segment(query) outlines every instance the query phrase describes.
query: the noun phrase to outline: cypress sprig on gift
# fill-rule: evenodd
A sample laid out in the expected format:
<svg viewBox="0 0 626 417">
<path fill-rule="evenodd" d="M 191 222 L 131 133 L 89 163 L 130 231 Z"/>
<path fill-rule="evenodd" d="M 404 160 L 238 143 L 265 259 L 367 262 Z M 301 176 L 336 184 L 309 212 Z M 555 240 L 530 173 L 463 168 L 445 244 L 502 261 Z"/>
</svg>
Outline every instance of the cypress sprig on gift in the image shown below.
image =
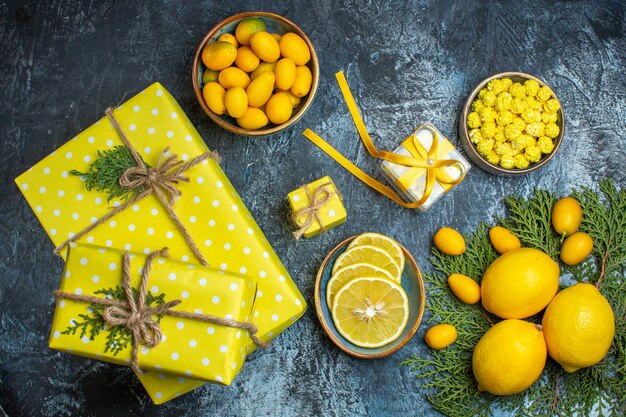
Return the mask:
<svg viewBox="0 0 626 417">
<path fill-rule="evenodd" d="M 74 324 L 70 326 L 60 334 L 69 335 L 73 335 L 78 333 L 80 338 L 89 335 L 89 340 L 93 341 L 95 337 L 99 335 L 101 331 L 108 330 L 104 353 L 111 352 L 116 355 L 130 345 L 134 339 L 129 329 L 123 326 L 107 326 L 102 316 L 102 313 L 106 306 L 92 303 L 89 307 L 90 314 L 78 314 L 82 321 L 74 320 Z M 118 286 L 114 288 L 109 288 L 93 291 L 97 295 L 102 295 L 107 298 L 120 301 L 127 301 L 126 295 L 122 287 Z M 146 305 L 150 306 L 154 305 L 159 306 L 165 303 L 165 294 L 154 295 L 148 291 L 146 295 Z M 133 295 L 136 300 L 138 296 L 137 290 L 133 289 Z M 160 314 L 156 319 L 159 323 L 162 317 Z"/>
<path fill-rule="evenodd" d="M 116 198 L 126 200 L 130 195 L 134 195 L 143 191 L 142 187 L 132 188 L 122 187 L 119 182 L 120 177 L 127 169 L 137 166 L 130 151 L 125 145 L 118 145 L 109 150 L 97 151 L 98 158 L 91 163 L 87 172 L 81 172 L 77 170 L 70 170 L 71 174 L 83 177 L 85 181 L 85 186 L 88 191 L 94 189 L 109 195 L 108 202 Z"/>
<path fill-rule="evenodd" d="M 452 272 L 462 273 L 480 281 L 487 267 L 497 256 L 488 239 L 488 225 L 481 224 L 467 240 L 468 246 L 466 253 L 456 257 L 447 256 L 433 248 L 431 262 L 436 272 L 424 275 L 428 291 L 427 308 L 432 314 L 429 324 L 450 323 L 457 327 L 458 337 L 455 343 L 446 349 L 432 351 L 426 356 L 411 356 L 401 363 L 414 371 L 423 391 L 435 409 L 449 416 L 490 416 L 499 411 L 505 415 L 526 416 L 565 416 L 579 415 L 624 416 L 626 412 L 626 189 L 618 190 L 610 179 L 599 182 L 599 191 L 583 188 L 572 193 L 583 209 L 583 221 L 579 229 L 590 234 L 594 241 L 593 255 L 577 266 L 563 268 L 562 272 L 577 282 L 587 282 L 596 285 L 612 306 L 615 317 L 615 337 L 605 359 L 594 366 L 567 373 L 550 358 L 541 376 L 527 391 L 509 396 L 497 396 L 478 391 L 472 370 L 472 353 L 478 341 L 489 327 L 501 319 L 490 314 L 480 305 L 466 305 L 456 298 L 447 285 L 446 278 Z M 499 219 L 499 223 L 517 235 L 527 247 L 532 247 L 545 251 L 556 260 L 560 251 L 560 236 L 550 228 L 551 211 L 556 198 L 551 192 L 536 189 L 530 198 L 509 197 L 505 199 L 508 210 L 507 219 Z M 525 320 L 540 323 L 540 314 Z"/>
</svg>

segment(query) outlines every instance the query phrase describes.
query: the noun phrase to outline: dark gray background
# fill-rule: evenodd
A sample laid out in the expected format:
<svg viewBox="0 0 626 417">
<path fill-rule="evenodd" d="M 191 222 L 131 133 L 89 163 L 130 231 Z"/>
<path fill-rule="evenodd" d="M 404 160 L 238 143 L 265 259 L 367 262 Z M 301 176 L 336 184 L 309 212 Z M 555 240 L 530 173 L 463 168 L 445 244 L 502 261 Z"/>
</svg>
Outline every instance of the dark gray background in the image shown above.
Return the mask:
<svg viewBox="0 0 626 417">
<path fill-rule="evenodd" d="M 422 342 L 425 325 L 407 346 L 389 358 L 373 361 L 357 360 L 343 353 L 326 338 L 312 308 L 265 351 L 253 354 L 231 387 L 206 386 L 160 407 L 154 406 L 128 369 L 49 350 L 47 340 L 53 309 L 52 291 L 56 289 L 63 265 L 42 229 L 12 179 L 101 117 L 105 108 L 159 80 L 175 96 L 209 146 L 222 153 L 224 169 L 312 307 L 315 272 L 327 251 L 348 235 L 370 230 L 393 235 L 411 251 L 425 271 L 432 269 L 427 260 L 432 234 L 444 224 L 465 232 L 503 212 L 503 195 L 529 195 L 536 185 L 564 195 L 577 185 L 594 186 L 601 177 L 612 177 L 624 187 L 626 38 L 623 1 L 554 2 L 378 1 L 94 1 L 46 0 L 39 2 L 0 2 L 0 264 L 0 405 L 9 416 L 125 415 L 283 415 L 378 416 L 437 415 L 428 405 L 412 374 L 398 363 L 409 355 L 429 352 Z M 334 72 L 344 70 L 371 134 L 381 148 L 392 149 L 421 122 L 432 122 L 457 144 L 457 122 L 465 99 L 476 83 L 493 73 L 510 70 L 529 72 L 545 80 L 557 92 L 565 110 L 567 126 L 564 144 L 552 162 L 540 171 L 518 178 L 496 177 L 474 167 L 463 183 L 425 214 L 404 209 L 376 194 L 345 172 L 300 134 L 305 127 L 313 128 L 368 172 L 377 173 L 377 163 L 364 152 L 335 82 Z M 318 96 L 305 117 L 288 131 L 265 139 L 240 138 L 218 128 L 201 111 L 191 86 L 191 64 L 197 44 L 212 26 L 234 13 L 253 10 L 275 11 L 298 23 L 313 41 L 320 59 L 321 75 Z M 344 195 L 349 221 L 323 236 L 297 242 L 292 239 L 287 221 L 286 194 L 298 185 L 330 174 Z"/>
</svg>

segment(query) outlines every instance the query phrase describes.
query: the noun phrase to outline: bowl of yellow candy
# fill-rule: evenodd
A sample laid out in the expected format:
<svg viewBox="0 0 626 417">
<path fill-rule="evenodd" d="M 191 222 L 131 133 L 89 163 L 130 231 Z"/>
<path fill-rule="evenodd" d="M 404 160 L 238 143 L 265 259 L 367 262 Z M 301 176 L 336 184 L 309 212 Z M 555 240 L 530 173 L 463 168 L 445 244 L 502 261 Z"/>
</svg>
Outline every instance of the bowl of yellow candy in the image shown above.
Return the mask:
<svg viewBox="0 0 626 417">
<path fill-rule="evenodd" d="M 537 169 L 549 162 L 557 151 L 562 141 L 565 127 L 564 113 L 559 101 L 554 92 L 541 80 L 529 74 L 518 72 L 506 72 L 494 75 L 482 81 L 471 93 L 465 105 L 460 121 L 460 135 L 463 146 L 469 157 L 482 169 L 491 173 L 512 176 L 526 173 Z"/>
<path fill-rule="evenodd" d="M 313 45 L 304 32 L 295 24 L 282 16 L 265 12 L 246 12 L 229 17 L 212 28 L 206 35 L 196 51 L 192 69 L 192 80 L 196 96 L 205 113 L 218 125 L 236 134 L 252 136 L 261 136 L 275 133 L 292 125 L 305 113 L 313 101 L 319 81 L 319 64 Z"/>
</svg>

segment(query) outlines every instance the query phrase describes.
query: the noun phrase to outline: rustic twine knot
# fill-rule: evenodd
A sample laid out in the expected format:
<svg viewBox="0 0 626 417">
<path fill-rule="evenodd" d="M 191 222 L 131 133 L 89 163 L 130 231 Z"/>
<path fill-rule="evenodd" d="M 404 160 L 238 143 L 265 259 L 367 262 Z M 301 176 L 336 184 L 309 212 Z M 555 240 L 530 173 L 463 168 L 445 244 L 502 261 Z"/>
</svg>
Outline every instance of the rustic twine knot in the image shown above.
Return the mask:
<svg viewBox="0 0 626 417">
<path fill-rule="evenodd" d="M 340 195 L 338 192 L 333 190 L 333 185 L 330 181 L 319 186 L 312 196 L 311 193 L 307 185 L 303 186 L 309 202 L 310 204 L 292 213 L 292 218 L 294 222 L 299 228 L 293 232 L 293 236 L 297 239 L 301 238 L 314 221 L 317 221 L 323 233 L 326 229 L 318 212 L 331 198 L 335 194 Z M 302 221 L 299 219 L 306 214 L 306 218 Z"/>
<path fill-rule="evenodd" d="M 128 251 L 123 255 L 122 284 L 126 301 L 115 300 L 86 295 L 54 291 L 54 297 L 106 306 L 102 313 L 105 323 L 110 326 L 125 326 L 132 334 L 133 340 L 131 358 L 131 367 L 136 373 L 143 374 L 143 370 L 139 367 L 138 360 L 139 345 L 143 345 L 152 348 L 156 347 L 162 340 L 163 335 L 158 321 L 153 317 L 167 315 L 182 318 L 192 319 L 224 326 L 241 329 L 248 331 L 253 342 L 262 349 L 268 345 L 256 336 L 257 329 L 254 324 L 247 322 L 241 322 L 231 319 L 225 319 L 210 315 L 175 310 L 171 309 L 180 304 L 181 300 L 176 299 L 157 306 L 149 306 L 145 304 L 149 276 L 154 259 L 158 256 L 168 256 L 167 248 L 149 254 L 143 267 L 141 280 L 136 297 L 131 284 L 130 273 L 130 255 Z"/>
<path fill-rule="evenodd" d="M 115 215 L 150 195 L 154 195 L 164 207 L 170 218 L 177 226 L 189 247 L 202 265 L 210 266 L 188 231 L 173 209 L 174 202 L 181 194 L 176 185 L 180 182 L 189 182 L 189 178 L 183 174 L 193 167 L 209 159 L 211 159 L 220 164 L 221 159 L 217 152 L 206 152 L 186 162 L 179 160 L 176 154 L 169 155 L 169 148 L 167 147 L 162 151 L 156 165 L 152 167 L 148 166 L 137 151 L 132 145 L 113 114 L 113 108 L 109 108 L 104 112 L 133 158 L 135 166 L 127 169 L 118 180 L 121 186 L 140 191 L 125 202 L 112 209 L 103 216 L 59 245 L 55 250 L 55 254 L 60 255 L 61 251 L 71 243 L 76 241 L 98 226 L 106 222 Z"/>
</svg>

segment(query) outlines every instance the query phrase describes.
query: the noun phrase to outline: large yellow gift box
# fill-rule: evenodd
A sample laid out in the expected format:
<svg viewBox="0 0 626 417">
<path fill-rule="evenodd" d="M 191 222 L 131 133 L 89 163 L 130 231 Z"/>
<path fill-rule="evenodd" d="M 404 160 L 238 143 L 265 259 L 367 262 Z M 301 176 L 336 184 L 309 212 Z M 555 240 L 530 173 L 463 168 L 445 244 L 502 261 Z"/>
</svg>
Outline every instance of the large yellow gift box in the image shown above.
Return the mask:
<svg viewBox="0 0 626 417">
<path fill-rule="evenodd" d="M 418 127 L 413 134 L 406 139 L 401 144 L 393 153 L 405 157 L 409 157 L 435 163 L 440 160 L 454 161 L 435 169 L 432 183 L 429 188 L 427 174 L 427 168 L 413 167 L 395 163 L 387 160 L 383 161 L 381 165 L 381 170 L 384 175 L 407 201 L 412 202 L 423 200 L 422 204 L 417 208 L 421 211 L 426 211 L 438 200 L 460 182 L 471 167 L 470 163 L 459 153 L 448 139 L 432 124 L 426 124 Z M 436 154 L 429 156 L 436 140 Z"/>
<path fill-rule="evenodd" d="M 184 378 L 190 377 L 229 385 L 244 363 L 246 355 L 245 347 L 251 340 L 247 331 L 218 324 L 163 314 L 159 321 L 161 340 L 155 348 L 140 346 L 137 358 L 141 370 L 158 370 Z M 172 307 L 172 311 L 202 314 L 247 323 L 251 318 L 257 287 L 256 281 L 248 277 L 201 266 L 188 264 L 157 256 L 151 266 L 146 287 L 148 299 L 153 305 L 179 299 L 181 303 Z M 130 364 L 133 342 L 131 332 L 122 325 L 116 326 L 106 325 L 99 305 L 58 297 L 48 346 L 54 349 L 123 365 Z M 123 251 L 79 244 L 70 249 L 59 291 L 71 294 L 123 301 L 128 300 L 122 296 Z M 138 290 L 147 258 L 145 254 L 129 254 L 129 277 L 133 289 Z"/>
<path fill-rule="evenodd" d="M 258 280 L 258 297 L 252 319 L 258 327 L 258 335 L 264 341 L 269 341 L 298 319 L 306 309 L 305 301 L 295 284 L 217 162 L 209 159 L 185 172 L 189 182 L 181 181 L 176 185 L 181 194 L 171 206 L 210 265 L 225 271 L 247 275 Z M 96 190 L 87 191 L 82 176 L 72 175 L 71 171 L 86 172 L 101 152 L 124 144 L 107 117 L 103 117 L 16 179 L 17 184 L 56 247 L 125 201 L 118 199 L 108 200 L 108 195 Z M 162 85 L 156 82 L 114 110 L 113 115 L 143 160 L 151 166 L 156 165 L 163 150 L 168 147 L 169 154 L 176 154 L 182 161 L 188 161 L 207 151 L 207 147 L 178 104 Z M 169 247 L 171 259 L 194 263 L 198 261 L 180 231 L 157 198 L 151 194 L 77 240 L 82 243 L 146 253 L 164 246 Z M 161 403 L 203 384 L 190 378 L 183 380 L 152 371 L 139 377 L 155 402 Z M 249 343 L 246 349 L 251 351 L 256 347 Z"/>
</svg>

